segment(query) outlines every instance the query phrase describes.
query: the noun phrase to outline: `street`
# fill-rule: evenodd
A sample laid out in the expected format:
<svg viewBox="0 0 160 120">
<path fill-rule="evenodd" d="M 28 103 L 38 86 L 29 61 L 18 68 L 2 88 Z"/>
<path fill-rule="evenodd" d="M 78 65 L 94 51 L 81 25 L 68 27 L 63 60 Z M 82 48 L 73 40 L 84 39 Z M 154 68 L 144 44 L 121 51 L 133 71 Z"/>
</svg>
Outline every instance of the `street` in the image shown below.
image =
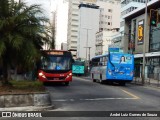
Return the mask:
<svg viewBox="0 0 160 120">
<path fill-rule="evenodd" d="M 46 87 L 49 92 L 51 96 L 52 104 L 55 106 L 53 110 L 50 110 L 50 115 L 52 116 L 48 117 L 39 118 L 37 119 L 44 120 L 77 120 L 104 120 L 108 119 L 115 120 L 157 120 L 160 118 L 156 117 L 100 117 L 96 116 L 94 111 L 127 111 L 131 111 L 131 113 L 134 111 L 147 111 L 151 112 L 156 111 L 160 111 L 160 89 L 150 87 L 134 85 L 132 84 L 126 84 L 126 86 L 120 86 L 115 84 L 113 85 L 94 83 L 89 79 L 86 79 L 78 77 L 74 77 L 72 82 L 71 82 L 69 86 L 61 85 L 63 84 L 58 84 L 46 85 Z M 72 113 L 76 111 L 79 112 L 87 112 L 89 113 L 94 112 L 89 116 L 77 116 L 76 118 Z M 61 117 L 55 115 L 57 111 L 60 112 Z M 67 117 L 63 116 L 64 113 L 64 115 L 68 114 L 71 116 L 73 115 L 74 117 Z M 28 118 L 11 118 L 17 120 L 26 119 Z M 37 118 L 29 118 L 29 120 L 34 120 Z M 67 111 L 72 111 L 70 112 L 65 112 Z M 51 115 L 55 116 L 57 117 L 51 117 L 53 116 Z M 6 118 L 1 119 L 6 120 Z"/>
<path fill-rule="evenodd" d="M 128 84 L 125 86 L 113 85 L 109 85 L 105 84 L 103 85 L 98 83 L 94 83 L 90 80 L 74 77 L 72 83 L 68 86 L 59 85 L 47 86 L 47 88 L 49 91 L 51 95 L 52 102 L 55 106 L 55 111 L 160 111 L 160 91 L 159 89 L 141 86 L 139 86 Z"/>
</svg>

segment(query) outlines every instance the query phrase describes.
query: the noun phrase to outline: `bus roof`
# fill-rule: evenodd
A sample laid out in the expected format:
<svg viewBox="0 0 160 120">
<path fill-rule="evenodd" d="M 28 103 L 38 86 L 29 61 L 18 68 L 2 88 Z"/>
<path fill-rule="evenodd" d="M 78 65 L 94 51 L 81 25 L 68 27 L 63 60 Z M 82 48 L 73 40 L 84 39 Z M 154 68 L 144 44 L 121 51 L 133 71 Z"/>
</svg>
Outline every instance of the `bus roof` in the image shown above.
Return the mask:
<svg viewBox="0 0 160 120">
<path fill-rule="evenodd" d="M 92 58 L 93 59 L 102 57 L 107 56 L 109 55 L 107 54 L 103 54 L 105 55 L 99 55 Z M 109 54 L 113 54 L 126 55 L 130 55 L 127 53 L 111 53 Z M 134 54 L 129 54 L 132 55 Z"/>
</svg>

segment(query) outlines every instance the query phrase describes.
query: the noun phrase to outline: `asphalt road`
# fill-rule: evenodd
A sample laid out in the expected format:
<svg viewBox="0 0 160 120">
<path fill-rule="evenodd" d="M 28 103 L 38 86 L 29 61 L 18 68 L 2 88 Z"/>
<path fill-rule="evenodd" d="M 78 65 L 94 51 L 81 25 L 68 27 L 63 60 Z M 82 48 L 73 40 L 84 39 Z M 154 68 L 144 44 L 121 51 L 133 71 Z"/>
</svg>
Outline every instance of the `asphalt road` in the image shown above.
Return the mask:
<svg viewBox="0 0 160 120">
<path fill-rule="evenodd" d="M 160 89 L 156 88 L 128 84 L 125 86 L 120 86 L 115 84 L 113 85 L 94 83 L 90 80 L 77 77 L 73 77 L 73 81 L 69 86 L 65 86 L 60 84 L 56 84 L 48 85 L 46 87 L 50 93 L 52 102 L 55 107 L 54 109 L 50 111 L 54 115 L 56 111 L 61 111 L 60 114 L 61 117 L 51 117 L 37 118 L 37 120 L 94 120 L 104 120 L 108 119 L 115 120 L 159 120 L 160 118 L 156 117 L 130 117 L 132 116 L 126 117 L 98 117 L 98 113 L 100 112 L 100 113 L 104 114 L 105 111 L 107 115 L 108 114 L 111 114 L 113 110 L 113 112 L 121 113 L 125 112 L 130 111 L 131 115 L 135 113 L 132 111 L 147 111 L 151 113 L 154 111 L 160 111 Z M 64 115 L 71 115 L 80 114 L 82 111 L 82 116 L 72 117 L 67 117 Z M 36 120 L 36 118 L 29 118 L 29 120 Z M 19 120 L 23 118 L 15 118 L 15 120 Z M 85 112 L 90 115 L 84 115 Z M 95 112 L 95 111 L 99 111 L 99 112 Z M 68 111 L 70 112 L 65 112 Z"/>
<path fill-rule="evenodd" d="M 73 82 L 68 86 L 59 85 L 47 86 L 47 88 L 49 91 L 51 95 L 52 102 L 55 106 L 55 111 L 160 111 L 160 89 L 153 88 L 149 87 L 139 86 L 128 84 L 125 86 L 113 85 L 109 85 L 105 84 L 103 85 L 98 83 L 94 83 L 90 80 L 74 77 Z"/>
</svg>

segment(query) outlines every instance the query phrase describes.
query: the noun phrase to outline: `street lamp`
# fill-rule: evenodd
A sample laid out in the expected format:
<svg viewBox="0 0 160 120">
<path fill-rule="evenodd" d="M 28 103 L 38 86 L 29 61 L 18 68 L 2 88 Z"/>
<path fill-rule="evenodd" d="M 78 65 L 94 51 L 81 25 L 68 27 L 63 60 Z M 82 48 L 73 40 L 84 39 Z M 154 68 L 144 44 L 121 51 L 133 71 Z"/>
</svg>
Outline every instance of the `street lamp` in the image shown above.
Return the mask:
<svg viewBox="0 0 160 120">
<path fill-rule="evenodd" d="M 88 48 L 89 50 L 88 58 L 89 58 L 88 60 L 90 61 L 90 49 L 91 47 L 83 47 L 87 49 Z"/>
<path fill-rule="evenodd" d="M 147 32 L 147 16 L 148 18 L 147 13 L 147 6 L 148 0 L 146 0 L 145 3 L 145 20 L 144 31 L 144 35 L 143 48 L 143 60 L 142 73 L 142 85 L 146 84 L 145 83 L 145 61 L 146 63 L 145 58 L 145 51 L 146 53 L 145 49 L 146 50 L 145 46 L 146 48 L 146 44 Z"/>
</svg>

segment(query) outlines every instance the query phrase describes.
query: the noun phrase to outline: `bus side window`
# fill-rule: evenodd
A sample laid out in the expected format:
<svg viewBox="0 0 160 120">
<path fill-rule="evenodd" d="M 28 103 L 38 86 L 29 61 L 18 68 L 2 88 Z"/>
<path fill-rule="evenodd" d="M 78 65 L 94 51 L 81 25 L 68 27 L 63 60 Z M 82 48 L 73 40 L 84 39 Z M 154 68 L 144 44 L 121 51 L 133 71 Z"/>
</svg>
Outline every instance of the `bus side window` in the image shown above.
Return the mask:
<svg viewBox="0 0 160 120">
<path fill-rule="evenodd" d="M 104 57 L 106 56 L 102 57 L 102 65 L 105 66 L 106 64 L 106 57 Z"/>
<path fill-rule="evenodd" d="M 101 66 L 103 65 L 103 62 L 99 62 L 98 65 Z"/>
</svg>

